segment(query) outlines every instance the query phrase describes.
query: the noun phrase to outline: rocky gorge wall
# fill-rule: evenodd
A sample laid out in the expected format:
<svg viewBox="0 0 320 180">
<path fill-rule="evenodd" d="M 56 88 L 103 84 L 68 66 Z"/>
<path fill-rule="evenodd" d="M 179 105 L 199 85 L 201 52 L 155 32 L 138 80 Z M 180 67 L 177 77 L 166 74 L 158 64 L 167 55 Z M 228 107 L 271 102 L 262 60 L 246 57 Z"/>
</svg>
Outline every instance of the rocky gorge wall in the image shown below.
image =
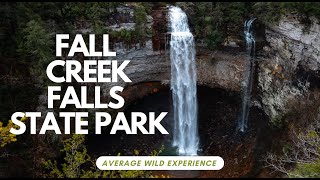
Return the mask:
<svg viewBox="0 0 320 180">
<path fill-rule="evenodd" d="M 255 74 L 257 81 L 256 86 L 258 99 L 253 99 L 253 105 L 259 105 L 271 119 L 283 114 L 290 110 L 288 105 L 311 90 L 320 86 L 320 39 L 320 26 L 316 18 L 310 17 L 311 24 L 307 25 L 301 22 L 296 15 L 288 15 L 282 17 L 278 23 L 273 25 L 267 25 L 265 28 L 264 47 L 257 49 L 257 70 Z M 241 84 L 245 67 L 248 62 L 245 53 L 241 51 L 236 53 L 225 51 L 206 51 L 198 47 L 196 59 L 197 65 L 197 84 L 214 88 L 221 88 L 230 91 L 241 91 Z M 165 84 L 169 84 L 170 78 L 170 60 L 168 52 L 152 51 L 152 41 L 145 48 L 133 53 L 139 54 L 139 57 L 130 55 L 126 57 L 121 57 L 118 59 L 128 58 L 132 60 L 127 69 L 128 76 L 133 80 L 132 84 L 148 81 L 160 81 Z M 120 84 L 126 86 L 131 84 Z"/>
<path fill-rule="evenodd" d="M 126 89 L 139 83 L 158 82 L 164 85 L 170 85 L 171 73 L 171 65 L 170 56 L 168 51 L 154 51 L 152 48 L 152 42 L 148 41 L 145 47 L 138 49 L 126 50 L 126 52 L 122 49 L 118 52 L 116 57 L 109 57 L 105 59 L 118 60 L 118 64 L 120 64 L 125 60 L 131 60 L 124 70 L 125 74 L 129 77 L 132 82 L 128 83 L 125 82 L 120 78 L 118 82 L 114 82 L 95 84 L 101 86 L 104 101 L 110 101 L 109 94 L 110 89 L 114 86 L 120 86 L 124 87 L 124 94 Z M 207 52 L 196 55 L 197 77 L 198 85 L 207 86 L 207 87 L 224 89 L 228 91 L 241 91 L 241 81 L 245 63 L 246 56 L 244 53 L 236 54 L 228 54 L 221 52 L 215 52 L 213 53 Z M 39 105 L 36 110 L 45 114 L 49 111 L 47 108 L 47 90 L 39 97 Z M 130 102 L 141 97 L 141 94 L 130 94 Z M 88 101 L 93 101 L 94 95 L 88 97 Z M 79 85 L 91 85 L 93 84 L 80 84 Z M 127 102 L 126 97 L 125 100 Z"/>
<path fill-rule="evenodd" d="M 300 22 L 297 17 L 290 15 L 282 18 L 278 24 L 274 25 L 267 25 L 264 29 L 263 38 L 260 36 L 256 39 L 263 39 L 265 47 L 257 49 L 257 70 L 255 74 L 257 81 L 254 85 L 254 89 L 258 89 L 257 93 L 253 100 L 252 106 L 258 106 L 264 110 L 268 116 L 272 119 L 288 111 L 288 104 L 306 92 L 310 86 L 316 86 L 319 78 L 320 58 L 320 26 L 315 18 L 311 19 L 311 24 L 309 28 Z M 117 59 L 120 63 L 124 60 L 129 60 L 131 61 L 125 69 L 125 73 L 132 80 L 131 84 L 120 81 L 116 83 L 108 83 L 98 84 L 102 87 L 104 98 L 109 101 L 109 93 L 110 88 L 116 85 L 124 87 L 125 91 L 129 87 L 140 83 L 153 82 L 159 82 L 165 85 L 170 85 L 170 70 L 171 68 L 170 57 L 168 49 L 155 48 L 154 43 L 159 43 L 156 37 L 150 37 L 144 47 L 125 49 L 121 46 L 116 46 L 117 57 L 108 57 L 107 59 Z M 236 52 L 226 50 L 222 51 L 210 51 L 198 46 L 196 55 L 197 75 L 197 84 L 213 88 L 220 88 L 228 91 L 241 92 L 241 83 L 243 79 L 244 70 L 248 62 L 248 58 L 245 52 L 240 46 Z M 46 114 L 47 109 L 46 94 L 46 90 L 39 98 L 39 105 L 37 110 Z M 148 26 L 152 27 L 155 20 L 162 19 L 148 16 Z M 130 21 L 123 24 L 118 24 L 117 28 L 126 29 L 128 23 L 134 23 Z M 130 100 L 141 97 L 141 95 L 130 94 Z M 157 12 L 162 14 L 162 11 L 154 11 L 153 16 L 157 16 Z M 311 77 L 316 80 L 311 82 L 309 77 Z M 158 27 L 162 23 L 157 22 Z"/>
<path fill-rule="evenodd" d="M 126 83 L 122 81 L 115 83 L 107 83 L 101 84 L 106 94 L 110 88 L 116 85 L 124 87 L 132 86 L 132 85 L 143 82 L 147 82 L 160 81 L 162 84 L 169 85 L 171 77 L 171 64 L 169 52 L 159 51 L 153 51 L 152 46 L 152 42 L 148 41 L 145 48 L 136 50 L 120 55 L 112 59 L 117 59 L 120 63 L 124 60 L 130 60 L 130 62 L 125 69 L 126 75 L 131 79 L 132 83 Z M 196 55 L 197 75 L 197 84 L 214 88 L 221 88 L 230 91 L 240 91 L 241 85 L 242 73 L 244 69 L 245 61 L 246 57 L 244 53 L 236 54 L 236 55 L 219 52 L 210 53 L 208 52 Z"/>
<path fill-rule="evenodd" d="M 310 87 L 315 87 L 319 86 L 320 54 L 320 27 L 319 22 L 315 18 L 311 17 L 311 23 L 309 27 L 306 25 L 301 23 L 296 15 L 288 15 L 281 18 L 278 24 L 267 26 L 265 30 L 265 37 L 268 45 L 264 47 L 262 52 L 263 56 L 259 57 L 258 64 L 259 68 L 258 73 L 258 85 L 260 89 L 260 94 L 262 106 L 265 111 L 271 118 L 271 119 L 283 114 L 289 110 L 288 105 L 298 97 L 306 93 Z"/>
</svg>

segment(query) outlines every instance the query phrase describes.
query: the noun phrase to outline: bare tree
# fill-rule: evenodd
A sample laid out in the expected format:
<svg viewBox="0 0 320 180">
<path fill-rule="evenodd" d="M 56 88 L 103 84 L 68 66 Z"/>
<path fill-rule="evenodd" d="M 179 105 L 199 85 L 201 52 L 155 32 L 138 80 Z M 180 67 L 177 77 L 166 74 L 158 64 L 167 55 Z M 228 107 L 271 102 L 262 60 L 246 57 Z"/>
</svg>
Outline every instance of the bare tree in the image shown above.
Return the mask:
<svg viewBox="0 0 320 180">
<path fill-rule="evenodd" d="M 280 172 L 290 177 L 303 177 L 303 176 L 292 171 L 295 165 L 300 164 L 308 164 L 313 163 L 318 161 L 320 157 L 320 118 L 318 110 L 314 112 L 309 112 L 305 111 L 304 113 L 306 114 L 310 113 L 314 113 L 313 118 L 315 118 L 310 121 L 313 122 L 304 129 L 306 130 L 301 130 L 301 128 L 293 128 L 289 130 L 292 136 L 290 145 L 282 147 L 282 153 L 273 153 L 269 152 L 264 159 L 266 166 L 270 168 L 274 171 Z M 316 109 L 318 109 L 319 105 L 315 105 Z M 302 118 L 311 117 L 309 116 L 305 116 Z"/>
</svg>

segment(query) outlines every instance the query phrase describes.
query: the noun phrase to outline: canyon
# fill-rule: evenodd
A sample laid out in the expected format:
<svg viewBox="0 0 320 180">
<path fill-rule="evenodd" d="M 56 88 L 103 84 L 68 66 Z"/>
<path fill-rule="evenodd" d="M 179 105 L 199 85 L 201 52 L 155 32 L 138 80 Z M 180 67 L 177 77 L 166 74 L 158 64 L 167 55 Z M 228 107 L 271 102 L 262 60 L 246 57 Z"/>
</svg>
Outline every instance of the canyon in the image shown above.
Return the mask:
<svg viewBox="0 0 320 180">
<path fill-rule="evenodd" d="M 298 131 L 312 129 L 308 126 L 312 121 L 319 122 L 320 78 L 320 27 L 317 13 L 312 9 L 315 15 L 304 17 L 300 7 L 311 7 L 308 3 L 295 4 L 296 11 L 275 3 L 188 3 L 135 3 L 129 3 L 97 5 L 96 12 L 102 12 L 104 16 L 87 17 L 86 21 L 71 13 L 64 24 L 58 12 L 56 15 L 58 20 L 42 16 L 49 34 L 31 27 L 41 29 L 42 23 L 25 21 L 23 31 L 19 36 L 26 36 L 20 48 L 26 48 L 21 56 L 23 62 L 18 61 L 16 55 L 13 59 L 7 58 L 0 66 L 4 91 L 2 109 L 6 110 L 5 116 L 13 111 L 41 112 L 37 117 L 37 124 L 34 120 L 25 126 L 33 125 L 32 132 L 40 132 L 43 124 L 48 124 L 50 118 L 46 118 L 45 114 L 58 114 L 62 111 L 74 112 L 85 111 L 88 117 L 85 125 L 90 132 L 85 136 L 84 145 L 93 159 L 106 155 L 161 155 L 168 156 L 185 155 L 184 151 L 172 145 L 176 119 L 174 109 L 176 104 L 174 93 L 189 97 L 179 103 L 192 108 L 182 113 L 183 117 L 195 116 L 197 121 L 191 125 L 198 128 L 198 133 L 191 135 L 197 144 L 190 154 L 203 156 L 212 155 L 223 157 L 225 164 L 224 168 L 218 171 L 196 171 L 192 172 L 164 171 L 153 171 L 155 175 L 167 175 L 174 177 L 279 177 L 284 174 L 271 172 L 266 166 L 266 156 L 272 153 L 279 155 L 294 146 L 295 139 Z M 40 176 L 44 175 L 39 164 L 41 159 L 53 159 L 62 164 L 64 154 L 59 151 L 65 140 L 70 138 L 72 133 L 65 135 L 58 135 L 51 131 L 45 134 L 28 135 L 20 136 L 16 147 L 25 147 L 29 153 L 26 157 L 24 149 L 5 160 L 9 167 L 16 167 L 23 172 L 15 174 L 15 169 L 10 170 L 11 176 L 25 176 L 32 172 Z M 49 79 L 45 73 L 45 67 L 56 58 L 50 56 L 52 48 L 49 44 L 51 35 L 65 30 L 69 23 L 74 29 L 67 32 L 73 35 L 80 34 L 91 39 L 89 49 L 83 45 L 85 40 L 79 36 L 72 48 L 71 57 L 66 57 L 69 44 L 61 42 L 56 54 L 64 56 L 57 66 L 49 68 Z M 147 115 L 150 111 L 156 114 L 168 112 L 161 120 L 161 124 L 168 133 L 150 132 L 145 129 Z M 189 29 L 172 32 L 168 25 L 173 21 L 168 14 L 169 4 L 180 7 L 186 15 L 181 18 L 175 18 L 179 27 L 188 23 Z M 119 113 L 121 117 L 116 123 L 125 118 L 126 126 L 141 119 L 139 126 L 120 130 L 113 134 L 107 133 L 113 129 L 110 125 Z M 177 81 L 175 65 L 183 67 L 192 60 L 192 73 L 179 74 L 180 89 L 175 89 L 174 85 Z M 253 52 L 247 53 L 245 39 L 247 35 L 253 36 L 254 44 Z M 244 113 L 240 106 L 246 106 L 247 112 L 243 128 L 236 127 L 239 121 L 239 114 Z M 94 39 L 93 34 L 109 34 L 110 45 L 105 45 L 103 39 Z M 112 53 L 107 57 L 85 57 L 82 53 L 86 55 L 103 55 L 102 50 Z M 69 124 L 57 117 L 57 126 L 62 129 Z M 250 19 L 249 34 L 245 34 L 243 24 Z M 81 4 L 75 4 L 75 11 L 79 13 L 86 8 Z M 3 38 L 8 42 L 21 40 L 13 34 L 10 38 Z M 4 46 L 6 50 L 14 55 L 18 50 Z M 57 4 L 68 12 L 73 6 Z M 97 112 L 105 113 L 105 117 L 94 118 Z M 132 117 L 132 112 L 140 112 L 141 117 Z M 19 6 L 11 5 L 12 11 L 25 5 L 21 4 Z M 32 140 L 32 146 L 28 147 L 23 143 Z M 17 167 L 18 159 L 26 163 Z M 104 66 L 113 66 L 114 72 L 109 68 L 104 70 Z M 59 83 L 59 87 L 52 86 L 52 81 Z M 273 18 L 279 9 L 279 19 Z M 19 13 L 23 17 L 24 9 L 20 8 Z M 69 101 L 69 97 L 76 99 L 76 103 Z M 17 73 L 19 78 L 9 78 Z M 0 169 L 0 174 L 9 171 Z M 312 128 L 319 134 L 319 128 Z M 96 127 L 98 134 L 92 133 Z M 102 121 L 96 126 L 96 120 Z M 75 126 L 71 120 L 70 127 Z M 69 63 L 65 67 L 64 60 Z M 26 86 L 18 86 L 21 82 Z M 82 47 L 77 50 L 79 43 Z M 100 20 L 93 23 L 93 19 Z M 187 78 L 193 82 L 183 80 Z M 54 27 L 59 23 L 59 28 Z"/>
</svg>

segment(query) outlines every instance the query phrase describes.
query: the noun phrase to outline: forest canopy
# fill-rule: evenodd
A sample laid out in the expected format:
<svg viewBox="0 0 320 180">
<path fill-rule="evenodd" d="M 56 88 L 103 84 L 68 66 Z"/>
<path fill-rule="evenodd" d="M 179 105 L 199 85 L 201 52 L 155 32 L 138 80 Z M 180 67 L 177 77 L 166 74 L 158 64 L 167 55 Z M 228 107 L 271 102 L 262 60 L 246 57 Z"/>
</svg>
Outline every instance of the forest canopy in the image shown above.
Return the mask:
<svg viewBox="0 0 320 180">
<path fill-rule="evenodd" d="M 61 137 L 50 134 L 41 139 L 27 137 L 27 133 L 23 136 L 17 137 L 9 131 L 12 127 L 16 127 L 10 118 L 14 112 L 27 112 L 44 111 L 44 109 L 37 110 L 40 103 L 48 103 L 42 95 L 53 82 L 46 76 L 46 67 L 57 58 L 55 52 L 56 45 L 55 40 L 57 34 L 67 34 L 70 47 L 77 34 L 83 34 L 85 44 L 90 44 L 90 34 L 96 34 L 96 51 L 103 52 L 103 43 L 100 39 L 108 33 L 110 40 L 110 50 L 114 52 L 120 46 L 126 50 L 137 49 L 147 46 L 147 42 L 155 34 L 152 17 L 155 9 L 171 5 L 180 6 L 187 15 L 189 25 L 198 47 L 211 51 L 222 50 L 224 42 L 234 41 L 239 39 L 243 41 L 243 23 L 250 18 L 256 18 L 255 23 L 263 28 L 277 24 L 282 16 L 296 16 L 300 22 L 309 27 L 313 18 L 320 19 L 320 2 L 173 2 L 53 2 L 1 2 L 0 9 L 0 131 L 1 149 L 10 150 L 12 154 L 21 156 L 28 169 L 25 174 L 35 173 L 30 176 L 43 176 L 39 170 L 41 165 L 39 157 L 63 159 L 58 148 L 63 148 L 66 163 L 61 166 L 47 161 L 46 166 L 51 172 L 50 176 L 57 177 L 86 177 L 99 176 L 90 171 L 88 175 L 83 171 L 79 173 L 80 165 L 91 162 L 83 145 L 85 141 L 84 136 L 75 135 L 61 146 Z M 148 130 L 144 129 L 142 125 L 129 128 L 129 123 L 124 130 L 129 134 L 138 130 L 153 134 L 156 128 L 160 127 L 161 117 L 157 119 L 154 114 Z M 82 87 L 79 83 L 72 80 L 70 75 L 70 80 L 62 81 L 59 91 L 61 97 L 68 88 L 74 92 L 81 93 Z M 319 159 L 313 164 L 299 164 L 293 174 L 309 173 L 313 176 L 313 172 L 319 172 Z M 308 140 L 319 142 L 319 135 L 314 130 L 298 136 Z M 83 53 L 70 53 L 78 67 L 85 64 Z M 105 177 L 130 177 L 145 176 L 138 173 L 134 175 L 124 172 L 115 175 L 112 172 Z M 109 126 L 108 121 L 99 120 L 97 131 L 101 133 L 103 126 Z M 69 57 L 66 48 L 59 53 L 62 63 Z M 58 77 L 67 76 L 62 68 L 56 68 L 54 73 Z M 21 123 L 29 128 L 29 123 L 34 121 L 21 116 Z M 91 95 L 93 91 L 100 92 L 98 88 L 92 87 L 85 91 Z M 118 123 L 125 122 L 125 116 L 121 114 L 118 119 Z M 110 77 L 116 77 L 123 72 L 118 69 Z M 75 107 L 67 106 L 66 110 L 71 112 L 75 111 Z M 106 119 L 116 114 L 105 112 Z M 78 121 L 80 131 L 83 120 L 79 117 Z M 74 164 L 74 153 L 78 154 L 76 164 Z M 319 150 L 319 143 L 313 145 L 315 150 Z M 92 122 L 90 118 L 95 117 L 88 113 L 88 122 Z M 52 103 L 52 111 L 56 111 L 57 106 Z M 84 120 L 89 131 L 91 125 Z M 140 114 L 146 121 L 148 115 Z M 119 27 L 119 24 L 125 24 L 126 28 Z M 80 148 L 74 152 L 74 145 Z M 2 158 L 6 156 L 5 152 L 0 154 Z M 112 78 L 105 81 L 118 81 Z M 58 124 L 62 120 L 57 118 Z M 107 62 L 112 65 L 117 63 Z M 36 132 L 34 126 L 32 132 Z M 52 121 L 49 117 L 47 122 Z M 70 60 L 68 64 L 73 64 Z M 74 165 L 78 166 L 75 170 Z"/>
</svg>

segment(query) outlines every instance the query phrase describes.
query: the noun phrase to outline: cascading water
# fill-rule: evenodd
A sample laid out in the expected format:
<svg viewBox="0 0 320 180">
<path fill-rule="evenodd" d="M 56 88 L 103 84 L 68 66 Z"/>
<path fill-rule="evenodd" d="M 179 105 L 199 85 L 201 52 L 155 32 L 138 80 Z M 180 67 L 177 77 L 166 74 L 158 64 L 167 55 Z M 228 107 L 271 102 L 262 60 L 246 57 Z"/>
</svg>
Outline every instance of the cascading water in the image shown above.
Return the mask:
<svg viewBox="0 0 320 180">
<path fill-rule="evenodd" d="M 179 155 L 197 155 L 199 140 L 198 136 L 197 115 L 197 96 L 196 75 L 195 52 L 194 38 L 188 27 L 188 22 L 186 14 L 178 7 L 169 7 L 169 15 L 171 31 L 170 49 L 171 69 L 171 85 L 174 113 L 174 121 L 173 146 L 177 146 Z"/>
<path fill-rule="evenodd" d="M 244 23 L 244 32 L 246 44 L 246 49 L 249 56 L 249 62 L 245 72 L 244 80 L 242 86 L 243 90 L 242 101 L 242 106 L 238 124 L 238 129 L 242 132 L 244 132 L 247 128 L 248 118 L 250 109 L 250 105 L 252 86 L 252 82 L 255 63 L 255 40 L 252 34 L 252 24 L 255 19 L 256 18 L 252 18 Z"/>
</svg>

